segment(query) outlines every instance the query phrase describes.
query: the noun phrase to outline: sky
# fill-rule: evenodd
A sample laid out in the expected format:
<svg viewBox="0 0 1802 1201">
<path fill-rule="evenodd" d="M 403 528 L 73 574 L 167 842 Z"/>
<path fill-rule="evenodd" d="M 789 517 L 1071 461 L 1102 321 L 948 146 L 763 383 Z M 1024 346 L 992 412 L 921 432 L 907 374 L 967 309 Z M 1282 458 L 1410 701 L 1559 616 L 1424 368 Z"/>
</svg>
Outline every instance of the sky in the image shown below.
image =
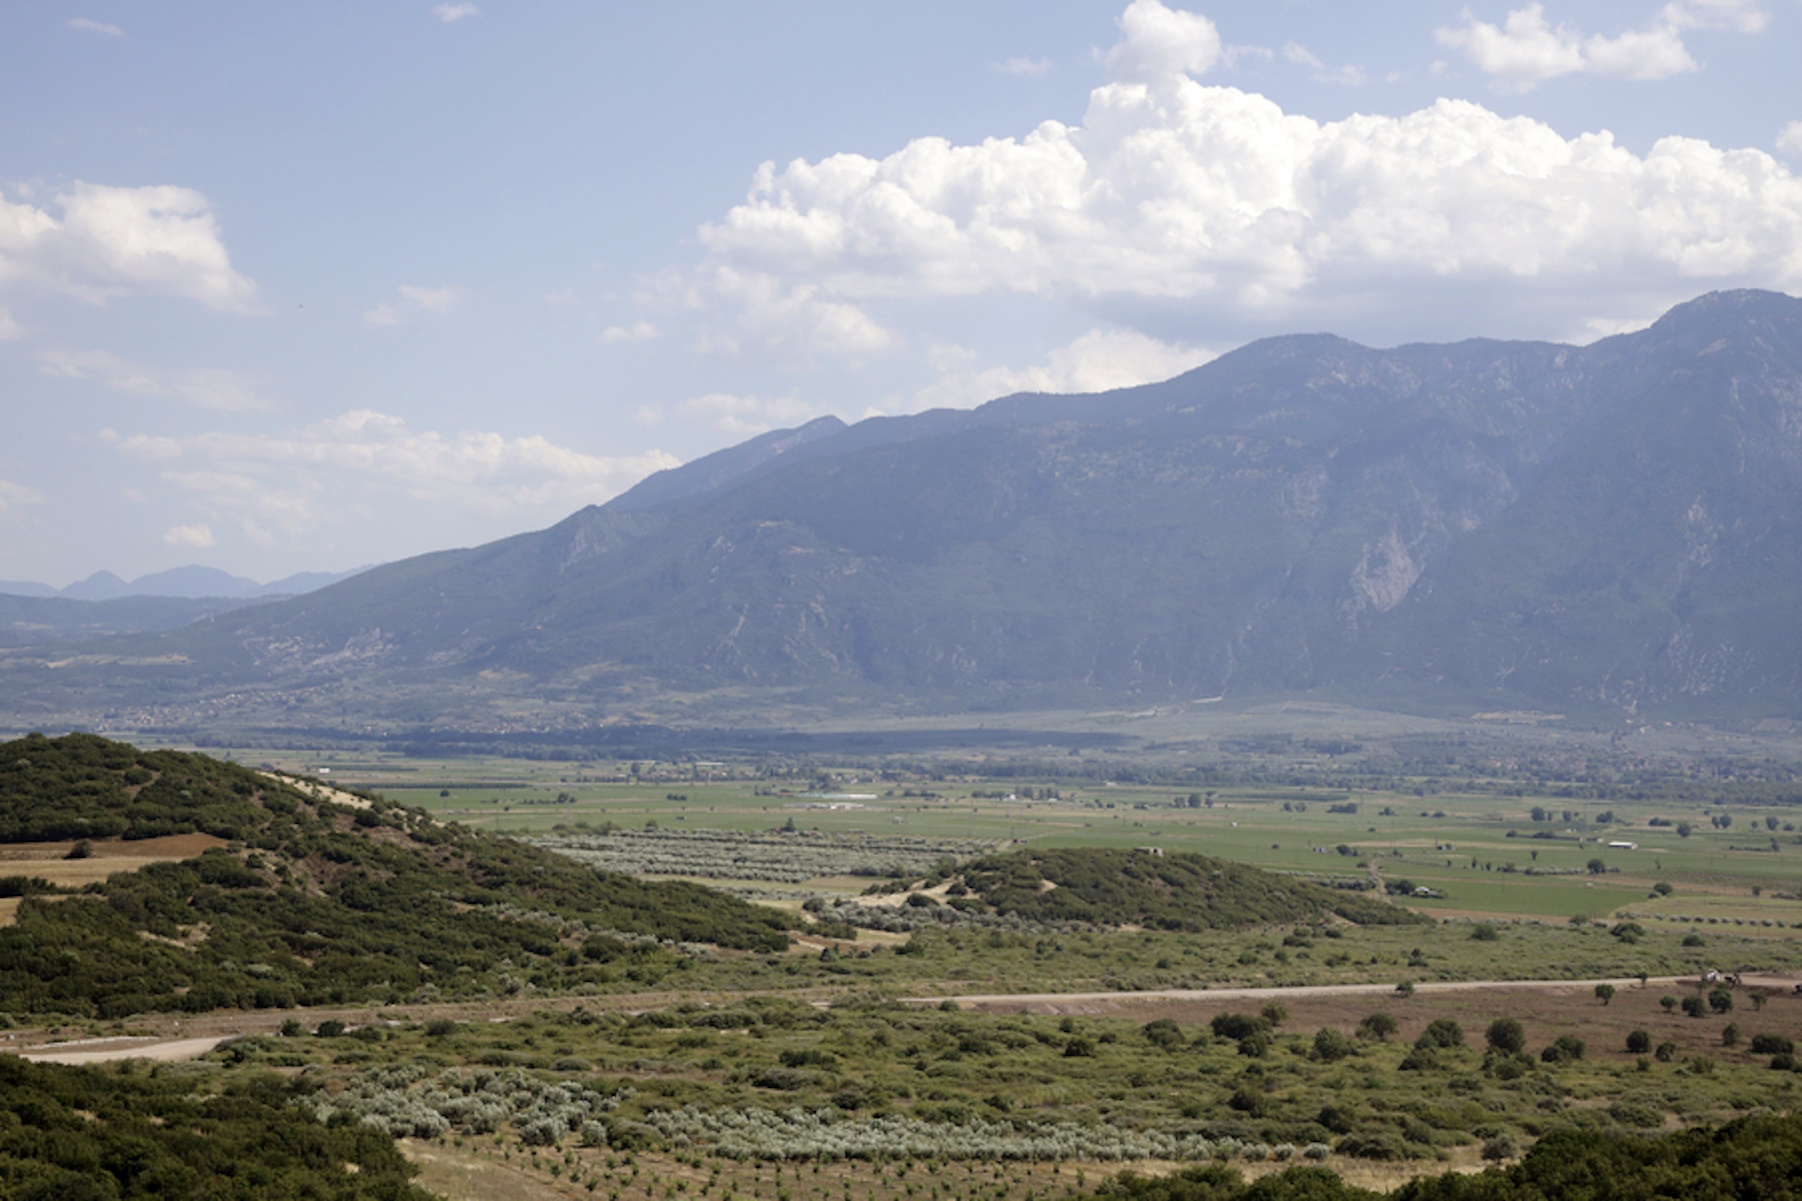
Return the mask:
<svg viewBox="0 0 1802 1201">
<path fill-rule="evenodd" d="M 664 469 L 776 427 L 979 403 L 1015 391 L 1093 391 L 1169 377 L 1260 336 L 1327 330 L 1375 346 L 1487 336 L 1584 342 L 1646 325 L 1671 305 L 1721 287 L 1802 288 L 1802 0 L 1247 2 L 1036 0 L 881 3 L 324 2 L 301 5 L 16 0 L 0 10 L 0 575 L 62 586 L 103 568 L 128 577 L 197 562 L 261 580 L 381 562 L 540 528 Z"/>
</svg>

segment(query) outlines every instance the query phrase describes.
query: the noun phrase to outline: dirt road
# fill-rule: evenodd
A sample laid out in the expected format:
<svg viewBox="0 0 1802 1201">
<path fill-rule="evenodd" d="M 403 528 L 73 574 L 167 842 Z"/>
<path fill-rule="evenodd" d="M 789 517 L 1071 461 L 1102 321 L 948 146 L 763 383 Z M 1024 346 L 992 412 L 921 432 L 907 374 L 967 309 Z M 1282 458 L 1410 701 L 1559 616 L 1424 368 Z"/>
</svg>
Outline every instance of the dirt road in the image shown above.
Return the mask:
<svg viewBox="0 0 1802 1201">
<path fill-rule="evenodd" d="M 843 995 L 830 990 L 803 990 L 722 994 L 662 992 L 591 997 L 542 998 L 405 1006 L 240 1012 L 236 1010 L 169 1020 L 163 1035 L 33 1043 L 44 1031 L 9 1034 L 0 1049 L 37 1062 L 98 1063 L 133 1058 L 167 1061 L 197 1057 L 237 1037 L 272 1033 L 285 1021 L 298 1018 L 308 1029 L 329 1018 L 354 1026 L 448 1018 L 461 1021 L 499 1021 L 541 1010 L 593 1009 L 635 1013 L 689 1003 L 727 1005 L 751 995 L 779 995 L 825 1007 Z M 904 1004 L 933 1007 L 949 1000 L 972 1011 L 1093 1015 L 1130 1014 L 1141 1020 L 1153 1009 L 1189 1019 L 1217 1004 L 1279 1001 L 1331 1021 L 1341 1018 L 1334 1005 L 1379 998 L 1402 1002 L 1393 985 L 1380 983 L 1280 987 L 914 996 L 897 999 Z M 1592 998 L 1596 984 L 1612 984 L 1622 995 L 1616 1013 L 1631 1010 L 1629 995 L 1651 998 L 1655 991 L 1695 985 L 1693 977 L 1650 977 L 1642 986 L 1637 977 L 1614 979 L 1428 982 L 1415 984 L 1414 997 L 1456 1007 L 1462 997 L 1475 1006 L 1483 996 L 1509 993 L 1535 1007 L 1545 1003 L 1567 1008 L 1573 999 Z M 1746 976 L 1741 985 L 1785 997 L 1796 996 L 1794 976 Z"/>
</svg>

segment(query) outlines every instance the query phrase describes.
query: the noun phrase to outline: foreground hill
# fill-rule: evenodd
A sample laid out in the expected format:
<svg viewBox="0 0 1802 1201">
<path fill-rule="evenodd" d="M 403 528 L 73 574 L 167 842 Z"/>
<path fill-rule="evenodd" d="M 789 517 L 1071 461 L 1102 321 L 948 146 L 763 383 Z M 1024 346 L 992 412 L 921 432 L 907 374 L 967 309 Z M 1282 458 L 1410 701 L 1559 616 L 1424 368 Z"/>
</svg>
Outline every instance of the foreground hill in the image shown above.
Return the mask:
<svg viewBox="0 0 1802 1201">
<path fill-rule="evenodd" d="M 603 983 L 622 972 L 646 982 L 673 968 L 677 958 L 658 944 L 689 942 L 768 952 L 787 946 L 786 918 L 696 885 L 600 873 L 524 844 L 429 819 L 424 813 L 342 793 L 316 796 L 298 785 L 199 755 L 137 749 L 88 735 L 0 743 L 0 842 L 190 836 L 208 848 L 182 861 L 157 863 L 78 890 L 60 890 L 25 875 L 0 879 L 0 894 L 25 897 L 12 927 L 0 928 L 0 994 L 13 1012 L 93 1012 L 105 1017 L 159 1009 L 207 1010 L 464 996 Z"/>
<path fill-rule="evenodd" d="M 0 655 L 0 695 L 18 720 L 154 706 L 158 720 L 192 723 L 204 699 L 231 692 L 233 709 L 265 724 L 418 728 L 582 727 L 621 716 L 766 722 L 771 703 L 920 710 L 1162 702 L 1323 689 L 1350 701 L 1488 707 L 1598 705 L 1692 714 L 1794 713 L 1802 687 L 1802 301 L 1769 292 L 1718 293 L 1678 307 L 1649 329 L 1584 346 L 1480 341 L 1374 350 L 1324 335 L 1262 340 L 1166 383 L 1090 396 L 1004 398 L 976 410 L 842 424 L 829 418 L 702 459 L 538 533 L 385 566 L 306 597 L 221 616 L 204 627 L 91 644 L 78 653 Z"/>
</svg>

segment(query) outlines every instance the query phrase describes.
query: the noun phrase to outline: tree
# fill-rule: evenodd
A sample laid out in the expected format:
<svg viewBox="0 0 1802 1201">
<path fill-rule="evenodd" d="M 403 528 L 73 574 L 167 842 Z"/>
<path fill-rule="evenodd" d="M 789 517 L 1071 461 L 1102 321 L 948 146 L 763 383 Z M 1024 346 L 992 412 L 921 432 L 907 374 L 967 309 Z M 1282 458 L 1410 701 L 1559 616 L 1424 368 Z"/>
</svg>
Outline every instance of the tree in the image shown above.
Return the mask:
<svg viewBox="0 0 1802 1201">
<path fill-rule="evenodd" d="M 1705 1015 L 1706 1005 L 1701 997 L 1693 994 L 1683 998 L 1681 1008 L 1686 1015 L 1695 1018 L 1700 1018 Z"/>
<path fill-rule="evenodd" d="M 1395 1019 L 1386 1013 L 1378 1012 L 1369 1015 L 1360 1022 L 1358 1031 L 1361 1036 L 1384 1040 L 1397 1032 L 1399 1026 Z"/>
<path fill-rule="evenodd" d="M 1688 839 L 1691 836 L 1693 828 L 1689 822 L 1679 822 L 1676 827 L 1676 831 L 1680 838 Z"/>
<path fill-rule="evenodd" d="M 1707 1002 L 1709 1007 L 1717 1013 L 1724 1014 L 1730 1011 L 1733 1007 L 1733 997 L 1730 989 L 1723 985 L 1713 989 L 1708 993 Z"/>
<path fill-rule="evenodd" d="M 1630 1032 L 1626 1040 L 1626 1048 L 1629 1053 L 1643 1054 L 1650 1050 L 1652 1043 L 1648 1032 L 1642 1029 Z"/>
<path fill-rule="evenodd" d="M 1659 1003 L 1667 1013 L 1671 1013 L 1676 1007 L 1678 1003 L 1677 998 L 1671 995 L 1665 995 L 1660 998 Z"/>
<path fill-rule="evenodd" d="M 1524 1049 L 1525 1041 L 1525 1033 L 1522 1024 L 1516 1019 L 1503 1017 L 1492 1021 L 1485 1033 L 1486 1043 L 1493 1050 L 1509 1053 L 1518 1053 Z"/>
<path fill-rule="evenodd" d="M 1608 983 L 1601 983 L 1596 985 L 1594 991 L 1597 998 L 1606 1006 L 1610 1003 L 1615 994 L 1615 987 Z"/>
<path fill-rule="evenodd" d="M 1726 1047 L 1734 1047 L 1739 1043 L 1741 1036 L 1741 1029 L 1737 1023 L 1729 1023 L 1722 1029 L 1722 1045 Z"/>
<path fill-rule="evenodd" d="M 1605 862 L 1599 857 L 1588 859 L 1587 866 L 1588 874 L 1595 875 L 1603 874 L 1607 871 Z"/>
</svg>

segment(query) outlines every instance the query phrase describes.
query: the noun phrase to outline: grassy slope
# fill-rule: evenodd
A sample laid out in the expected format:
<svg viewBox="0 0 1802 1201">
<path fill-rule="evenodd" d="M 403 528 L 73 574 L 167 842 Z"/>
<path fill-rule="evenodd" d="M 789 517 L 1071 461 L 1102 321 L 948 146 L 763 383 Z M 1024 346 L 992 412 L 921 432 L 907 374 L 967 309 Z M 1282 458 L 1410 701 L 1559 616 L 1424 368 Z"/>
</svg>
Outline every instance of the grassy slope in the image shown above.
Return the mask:
<svg viewBox="0 0 1802 1201">
<path fill-rule="evenodd" d="M 135 750 L 90 735 L 28 739 L 0 745 L 0 828 L 6 841 L 118 834 L 128 837 L 201 831 L 233 841 L 185 862 L 156 864 L 62 897 L 13 879 L 8 890 L 28 892 L 14 926 L 0 931 L 0 991 L 14 1011 L 97 1012 L 105 1017 L 169 1008 L 260 1007 L 387 1000 L 426 993 L 449 996 L 603 983 L 621 973 L 647 981 L 671 969 L 677 958 L 641 940 L 703 942 L 749 950 L 778 950 L 787 945 L 786 918 L 695 885 L 602 874 L 528 846 L 432 820 L 378 800 L 363 810 L 315 800 L 286 784 L 204 756 Z"/>
</svg>

